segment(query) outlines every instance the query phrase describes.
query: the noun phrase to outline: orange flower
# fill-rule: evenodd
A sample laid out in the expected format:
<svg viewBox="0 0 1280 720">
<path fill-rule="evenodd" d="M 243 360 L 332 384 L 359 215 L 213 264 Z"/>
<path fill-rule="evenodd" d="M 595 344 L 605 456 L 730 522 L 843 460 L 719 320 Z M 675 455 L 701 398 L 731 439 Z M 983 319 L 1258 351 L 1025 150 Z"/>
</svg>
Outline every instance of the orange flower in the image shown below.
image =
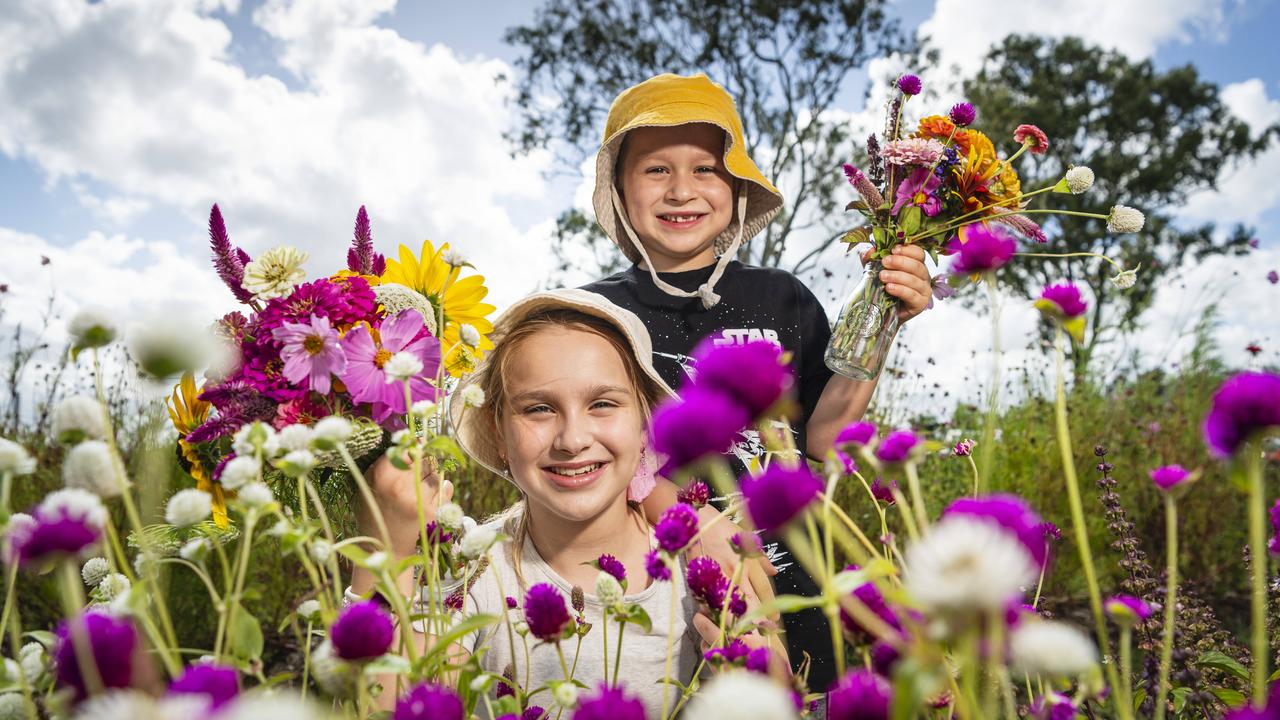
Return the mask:
<svg viewBox="0 0 1280 720">
<path fill-rule="evenodd" d="M 951 136 L 952 143 L 962 157 L 969 153 L 972 134 L 982 135 L 976 131 L 966 130 L 957 130 L 953 138 L 951 135 L 955 127 L 954 123 L 947 117 L 939 115 L 924 117 L 920 122 L 916 136 L 924 138 L 935 138 L 945 143 Z"/>
<path fill-rule="evenodd" d="M 1021 193 L 1020 180 L 1017 174 L 1009 164 L 999 159 L 989 138 L 979 131 L 969 131 L 969 150 L 963 162 L 951 169 L 955 180 L 953 195 L 959 198 L 963 204 L 963 213 L 971 213 L 987 206 L 989 215 L 996 212 L 995 205 L 1006 210 L 1017 209 L 1018 203 L 1012 200 Z"/>
</svg>

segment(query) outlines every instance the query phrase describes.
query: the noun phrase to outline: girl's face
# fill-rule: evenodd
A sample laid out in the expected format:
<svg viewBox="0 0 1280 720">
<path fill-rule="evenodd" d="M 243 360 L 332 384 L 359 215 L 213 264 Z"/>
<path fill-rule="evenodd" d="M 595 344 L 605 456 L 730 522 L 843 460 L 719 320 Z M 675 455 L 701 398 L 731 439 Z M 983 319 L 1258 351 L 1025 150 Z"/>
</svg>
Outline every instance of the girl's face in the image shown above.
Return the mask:
<svg viewBox="0 0 1280 720">
<path fill-rule="evenodd" d="M 505 369 L 506 403 L 499 427 L 512 477 L 528 499 L 531 511 L 543 510 L 571 523 L 592 520 L 616 503 L 625 503 L 625 493 L 636 469 L 643 444 L 644 425 L 642 408 L 621 356 L 611 343 L 593 332 L 553 326 L 523 340 Z"/>
<path fill-rule="evenodd" d="M 679 126 L 638 128 L 628 133 L 623 161 L 619 176 L 626 215 L 657 271 L 678 271 L 704 267 L 714 262 L 714 239 L 728 227 L 733 215 L 733 179 L 723 165 L 725 134 L 719 127 L 704 123 L 693 123 Z"/>
</svg>

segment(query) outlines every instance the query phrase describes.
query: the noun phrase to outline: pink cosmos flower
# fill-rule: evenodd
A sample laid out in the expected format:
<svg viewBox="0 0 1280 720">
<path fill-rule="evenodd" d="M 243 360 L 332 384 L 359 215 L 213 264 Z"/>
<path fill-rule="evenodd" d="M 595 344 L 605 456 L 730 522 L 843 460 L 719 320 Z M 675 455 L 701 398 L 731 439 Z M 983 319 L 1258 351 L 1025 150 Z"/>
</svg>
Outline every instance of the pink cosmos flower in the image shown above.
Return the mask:
<svg viewBox="0 0 1280 720">
<path fill-rule="evenodd" d="M 285 363 L 283 373 L 290 382 L 300 384 L 306 379 L 310 388 L 323 395 L 329 394 L 332 374 L 343 374 L 347 366 L 346 357 L 341 346 L 337 330 L 332 327 L 327 317 L 311 315 L 308 323 L 284 322 L 272 331 L 272 337 L 283 344 L 281 356 Z"/>
<path fill-rule="evenodd" d="M 891 211 L 895 216 L 907 204 L 921 207 L 925 215 L 929 217 L 934 217 L 942 210 L 942 204 L 936 193 L 937 189 L 941 184 L 941 179 L 927 168 L 918 168 L 912 172 L 899 186 L 896 193 L 896 202 Z"/>
<path fill-rule="evenodd" d="M 1047 150 L 1049 143 L 1047 136 L 1041 129 L 1036 126 L 1028 124 L 1022 124 L 1016 128 L 1013 136 L 1015 141 L 1020 144 L 1029 144 L 1028 150 L 1034 154 L 1044 154 Z"/>
<path fill-rule="evenodd" d="M 405 352 L 415 356 L 422 362 L 423 372 L 409 381 L 411 401 L 437 398 L 437 390 L 425 378 L 436 376 L 441 360 L 440 341 L 425 330 L 421 314 L 414 310 L 407 309 L 375 330 L 364 324 L 356 326 L 340 341 L 347 358 L 347 368 L 341 379 L 356 403 L 372 403 L 374 421 L 381 423 L 391 416 L 405 413 L 407 409 L 403 384 L 389 381 L 383 367 L 396 353 Z"/>
</svg>

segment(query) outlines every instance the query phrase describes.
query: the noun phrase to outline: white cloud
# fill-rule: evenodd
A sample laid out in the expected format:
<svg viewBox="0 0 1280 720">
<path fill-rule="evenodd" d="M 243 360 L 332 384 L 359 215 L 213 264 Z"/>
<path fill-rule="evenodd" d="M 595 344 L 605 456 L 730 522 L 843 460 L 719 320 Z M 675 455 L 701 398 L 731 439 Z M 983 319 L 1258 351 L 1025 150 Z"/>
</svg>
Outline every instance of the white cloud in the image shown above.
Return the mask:
<svg viewBox="0 0 1280 720">
<path fill-rule="evenodd" d="M 1226 169 L 1215 190 L 1203 190 L 1192 195 L 1182 207 L 1181 216 L 1191 221 L 1204 222 L 1210 221 L 1226 225 L 1234 223 L 1258 224 L 1266 212 L 1280 205 L 1280 187 L 1274 180 L 1280 172 L 1280 142 L 1273 141 L 1272 146 L 1252 160 L 1247 160 L 1234 167 Z M 1265 85 L 1261 79 L 1253 78 L 1246 81 L 1230 84 L 1222 88 L 1221 96 L 1226 107 L 1248 124 L 1255 137 L 1267 127 L 1280 121 L 1280 101 L 1269 96 Z"/>
</svg>

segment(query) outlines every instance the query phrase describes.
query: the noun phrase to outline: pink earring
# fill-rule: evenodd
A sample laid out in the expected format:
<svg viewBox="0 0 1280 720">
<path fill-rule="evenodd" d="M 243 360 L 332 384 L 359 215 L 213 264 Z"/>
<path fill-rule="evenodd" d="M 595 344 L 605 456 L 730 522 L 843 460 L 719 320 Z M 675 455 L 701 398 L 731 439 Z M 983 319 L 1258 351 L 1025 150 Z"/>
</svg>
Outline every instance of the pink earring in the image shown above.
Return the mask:
<svg viewBox="0 0 1280 720">
<path fill-rule="evenodd" d="M 642 502 L 652 491 L 656 486 L 655 476 L 658 466 L 655 452 L 645 446 L 641 451 L 635 474 L 628 486 L 627 499 L 632 502 Z"/>
</svg>

